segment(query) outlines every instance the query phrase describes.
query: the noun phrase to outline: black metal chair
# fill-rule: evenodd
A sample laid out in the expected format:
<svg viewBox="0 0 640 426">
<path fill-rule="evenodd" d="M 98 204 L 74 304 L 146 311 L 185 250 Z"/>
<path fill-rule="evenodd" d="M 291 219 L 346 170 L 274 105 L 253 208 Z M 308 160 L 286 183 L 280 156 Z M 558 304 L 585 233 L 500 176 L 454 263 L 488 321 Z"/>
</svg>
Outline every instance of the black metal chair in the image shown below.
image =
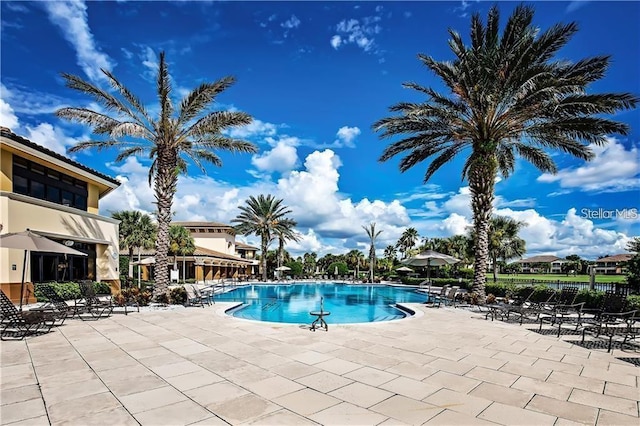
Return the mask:
<svg viewBox="0 0 640 426">
<path fill-rule="evenodd" d="M 32 308 L 31 311 L 39 311 L 49 313 L 55 318 L 55 326 L 62 326 L 69 315 L 73 316 L 73 310 L 60 295 L 58 295 L 50 284 L 43 283 L 37 285 L 38 290 L 46 297 L 47 301 L 45 304 L 37 308 Z"/>
<path fill-rule="evenodd" d="M 114 308 L 110 295 L 105 299 L 100 299 L 96 294 L 92 281 L 81 281 L 79 284 L 81 295 L 81 300 L 76 300 L 75 307 L 75 313 L 83 320 L 96 320 L 101 318 L 110 316 Z"/>
<path fill-rule="evenodd" d="M 622 348 L 630 340 L 637 338 L 640 333 L 640 310 L 634 310 L 632 311 L 617 313 L 602 313 L 599 318 L 599 322 L 584 327 L 582 331 L 582 336 L 581 343 L 584 344 L 586 332 L 592 333 L 596 338 L 603 336 L 608 338 L 607 352 L 611 352 L 614 336 L 624 337 L 621 343 Z"/>
<path fill-rule="evenodd" d="M 0 310 L 2 314 L 0 340 L 21 340 L 30 335 L 49 332 L 53 326 L 55 321 L 52 315 L 39 311 L 19 311 L 7 296 L 4 291 L 0 290 Z"/>
</svg>

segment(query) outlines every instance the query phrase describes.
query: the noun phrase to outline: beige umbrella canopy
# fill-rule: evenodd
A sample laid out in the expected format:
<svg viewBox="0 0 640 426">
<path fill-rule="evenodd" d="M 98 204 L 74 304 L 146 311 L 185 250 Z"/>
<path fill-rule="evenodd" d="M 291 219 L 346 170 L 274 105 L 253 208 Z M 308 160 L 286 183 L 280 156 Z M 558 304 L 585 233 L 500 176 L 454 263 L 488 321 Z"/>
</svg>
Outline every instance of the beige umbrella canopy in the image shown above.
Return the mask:
<svg viewBox="0 0 640 426">
<path fill-rule="evenodd" d="M 404 266 L 403 266 L 396 269 L 397 272 L 413 272 L 415 271 L 411 268 Z"/>
<path fill-rule="evenodd" d="M 281 266 L 274 269 L 277 271 L 288 271 L 292 269 L 286 266 Z"/>
<path fill-rule="evenodd" d="M 410 266 L 427 266 L 427 279 L 430 284 L 430 266 L 441 266 L 450 264 L 454 264 L 460 261 L 460 260 L 454 257 L 431 250 L 427 250 L 415 256 L 406 259 L 400 262 Z"/>
<path fill-rule="evenodd" d="M 9 233 L 0 235 L 0 247 L 4 248 L 24 250 L 23 266 L 20 297 L 20 309 L 21 311 L 24 295 L 24 289 L 27 255 L 29 251 L 41 252 L 45 252 L 63 254 L 70 254 L 82 256 L 87 256 L 87 254 L 74 249 L 66 245 L 62 244 L 40 235 L 28 229 L 26 231 L 17 233 Z"/>
</svg>

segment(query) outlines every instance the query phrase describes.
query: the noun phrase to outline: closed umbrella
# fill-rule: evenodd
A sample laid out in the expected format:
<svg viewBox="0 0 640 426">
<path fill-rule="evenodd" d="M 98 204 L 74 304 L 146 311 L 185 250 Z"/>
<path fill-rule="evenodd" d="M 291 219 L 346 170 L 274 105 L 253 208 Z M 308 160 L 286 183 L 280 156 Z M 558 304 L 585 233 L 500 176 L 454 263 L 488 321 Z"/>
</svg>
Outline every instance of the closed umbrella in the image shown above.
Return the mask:
<svg viewBox="0 0 640 426">
<path fill-rule="evenodd" d="M 21 311 L 24 295 L 24 291 L 26 267 L 27 255 L 30 251 L 55 253 L 64 254 L 70 254 L 83 256 L 87 256 L 87 254 L 79 251 L 40 235 L 28 229 L 26 231 L 17 233 L 9 233 L 0 235 L 0 248 L 20 249 L 24 250 L 23 266 L 22 275 L 19 307 Z"/>
</svg>

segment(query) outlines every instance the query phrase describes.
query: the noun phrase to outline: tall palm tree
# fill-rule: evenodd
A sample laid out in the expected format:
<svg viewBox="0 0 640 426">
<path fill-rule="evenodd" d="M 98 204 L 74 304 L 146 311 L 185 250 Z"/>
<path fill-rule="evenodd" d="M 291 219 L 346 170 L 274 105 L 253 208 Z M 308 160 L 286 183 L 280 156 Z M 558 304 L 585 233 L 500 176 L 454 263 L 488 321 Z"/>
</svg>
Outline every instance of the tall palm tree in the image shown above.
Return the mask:
<svg viewBox="0 0 640 426">
<path fill-rule="evenodd" d="M 187 228 L 180 225 L 170 225 L 169 232 L 169 237 L 170 241 L 168 253 L 174 256 L 174 266 L 177 262 L 177 256 L 180 255 L 183 257 L 183 271 L 182 276 L 184 281 L 185 277 L 185 261 L 184 256 L 193 254 L 196 248 L 194 240 Z"/>
<path fill-rule="evenodd" d="M 261 194 L 257 197 L 251 196 L 246 201 L 246 205 L 238 207 L 242 212 L 234 219 L 230 222 L 238 224 L 234 227 L 238 233 L 246 235 L 254 234 L 261 238 L 261 255 L 260 257 L 263 281 L 267 280 L 267 252 L 269 244 L 278 233 L 292 228 L 291 223 L 296 223 L 285 216 L 292 212 L 288 207 L 283 205 L 283 199 L 277 199 L 271 194 L 266 196 Z"/>
<path fill-rule="evenodd" d="M 369 259 L 369 268 L 370 282 L 374 282 L 374 273 L 376 257 L 375 246 L 375 241 L 378 236 L 382 233 L 382 230 L 376 231 L 376 223 L 374 222 L 366 226 L 362 226 L 370 240 Z"/>
<path fill-rule="evenodd" d="M 177 189 L 178 174 L 187 172 L 187 161 L 191 161 L 204 172 L 204 163 L 221 166 L 222 162 L 216 151 L 244 152 L 249 153 L 257 152 L 257 147 L 249 142 L 228 137 L 222 132 L 230 128 L 249 124 L 253 120 L 248 114 L 236 111 L 210 111 L 217 96 L 236 82 L 233 77 L 226 77 L 211 83 L 203 83 L 186 95 L 176 107 L 172 98 L 173 90 L 164 53 L 160 52 L 156 89 L 159 102 L 158 116 L 152 116 L 139 99 L 108 71 L 102 69 L 113 91 L 104 90 L 71 74 L 62 74 L 68 87 L 88 95 L 104 108 L 104 112 L 81 108 L 64 107 L 56 112 L 59 117 L 88 125 L 100 139 L 82 142 L 71 148 L 71 153 L 93 148 L 99 151 L 111 147 L 119 151 L 115 161 L 121 161 L 134 155 L 153 159 L 149 171 L 149 184 L 153 186 L 157 209 L 156 216 L 158 227 L 156 246 L 156 258 L 154 295 L 165 294 L 169 281 L 168 264 L 169 230 L 172 214 L 173 199 Z"/>
<path fill-rule="evenodd" d="M 442 166 L 464 152 L 465 158 L 461 176 L 469 182 L 473 220 L 476 236 L 473 290 L 484 300 L 488 256 L 488 232 L 494 197 L 494 184 L 499 172 L 505 179 L 513 172 L 517 155 L 528 161 L 543 172 L 555 173 L 557 168 L 552 158 L 544 149 L 554 148 L 584 160 L 591 160 L 595 153 L 584 143 L 603 144 L 610 133 L 628 134 L 628 126 L 602 116 L 635 107 L 639 98 L 629 93 L 587 93 L 587 88 L 603 77 L 609 65 L 609 57 L 600 55 L 573 63 L 553 59 L 557 52 L 567 44 L 578 29 L 575 23 L 555 25 L 542 32 L 532 24 L 534 10 L 531 6 L 521 5 L 516 7 L 500 35 L 498 6 L 491 7 L 485 24 L 478 13 L 471 18 L 470 46 L 466 45 L 458 33 L 450 29 L 449 45 L 455 57 L 452 61 L 438 61 L 427 55 L 417 55 L 423 64 L 442 80 L 450 95 L 442 94 L 430 87 L 424 87 L 412 82 L 403 85 L 426 95 L 426 102 L 401 102 L 389 108 L 398 115 L 379 120 L 372 127 L 384 138 L 402 135 L 403 139 L 389 145 L 379 159 L 384 162 L 402 153 L 407 154 L 399 163 L 400 172 L 404 172 L 433 156 L 424 176 L 425 183 Z"/>
<path fill-rule="evenodd" d="M 119 231 L 119 245 L 121 250 L 128 250 L 129 258 L 129 276 L 131 277 L 133 272 L 132 265 L 135 248 L 142 249 L 140 248 L 149 249 L 153 247 L 155 243 L 157 229 L 150 216 L 139 211 L 116 211 L 111 214 L 114 219 L 120 220 Z"/>
</svg>

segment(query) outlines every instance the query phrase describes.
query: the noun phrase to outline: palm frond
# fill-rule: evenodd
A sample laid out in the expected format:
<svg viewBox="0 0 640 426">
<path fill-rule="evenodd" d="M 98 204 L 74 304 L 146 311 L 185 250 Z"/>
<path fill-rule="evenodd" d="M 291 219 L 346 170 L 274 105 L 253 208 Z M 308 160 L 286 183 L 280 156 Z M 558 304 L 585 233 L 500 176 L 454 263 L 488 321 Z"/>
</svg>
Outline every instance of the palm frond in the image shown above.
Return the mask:
<svg viewBox="0 0 640 426">
<path fill-rule="evenodd" d="M 88 141 L 80 142 L 73 146 L 68 149 L 68 152 L 73 153 L 82 151 L 88 149 L 96 149 L 97 151 L 101 151 L 108 148 L 122 146 L 124 143 L 118 140 L 106 140 L 102 141 Z"/>
<path fill-rule="evenodd" d="M 171 85 L 170 78 L 164 52 L 160 52 L 157 79 L 157 89 L 160 107 L 160 118 L 158 126 L 162 127 L 166 126 L 170 121 L 171 116 L 173 112 L 173 108 L 170 95 L 172 90 Z"/>
<path fill-rule="evenodd" d="M 144 153 L 146 148 L 142 147 L 138 146 L 139 147 L 133 147 L 122 149 L 116 157 L 115 162 L 119 162 L 131 156 L 136 156 Z"/>
<path fill-rule="evenodd" d="M 126 87 L 110 72 L 106 70 L 101 71 L 107 76 L 108 80 L 112 87 L 116 89 L 129 104 L 134 107 L 135 111 L 143 117 L 149 124 L 153 122 L 141 101 Z M 140 120 L 141 121 L 137 124 L 144 125 L 146 124 Z"/>
<path fill-rule="evenodd" d="M 181 124 L 185 124 L 189 122 L 198 115 L 214 101 L 218 94 L 222 93 L 234 84 L 236 80 L 231 76 L 227 76 L 213 83 L 203 83 L 184 97 L 180 105 L 178 122 Z"/>
<path fill-rule="evenodd" d="M 62 77 L 65 79 L 67 87 L 84 93 L 94 98 L 98 103 L 102 105 L 108 110 L 117 112 L 125 116 L 135 119 L 137 117 L 130 109 L 114 96 L 92 84 L 85 81 L 79 77 L 71 74 L 62 73 Z"/>
<path fill-rule="evenodd" d="M 120 121 L 101 113 L 96 112 L 88 109 L 82 108 L 65 107 L 60 109 L 55 112 L 56 116 L 72 121 L 88 125 L 94 128 L 94 133 L 101 134 L 110 133 L 111 129 L 119 124 Z"/>
</svg>

